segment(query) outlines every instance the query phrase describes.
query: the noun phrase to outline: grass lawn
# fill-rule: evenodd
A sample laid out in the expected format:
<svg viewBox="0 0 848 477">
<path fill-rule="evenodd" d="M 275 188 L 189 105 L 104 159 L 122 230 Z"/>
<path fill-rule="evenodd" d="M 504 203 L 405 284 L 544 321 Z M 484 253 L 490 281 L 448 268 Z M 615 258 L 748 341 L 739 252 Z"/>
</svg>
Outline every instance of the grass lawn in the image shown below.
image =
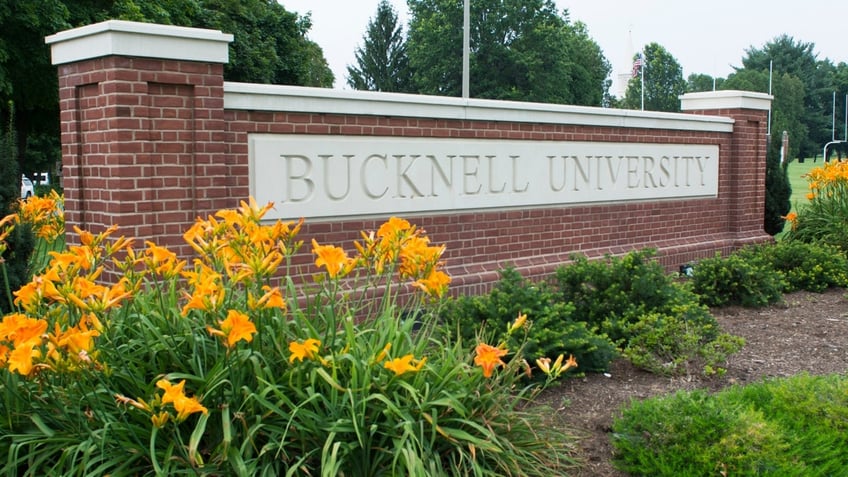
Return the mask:
<svg viewBox="0 0 848 477">
<path fill-rule="evenodd" d="M 809 200 L 805 197 L 809 191 L 808 182 L 803 176 L 812 169 L 816 167 L 821 167 L 824 163 L 821 161 L 817 161 L 807 158 L 803 163 L 796 160 L 789 163 L 788 168 L 788 174 L 792 192 L 790 199 L 791 207 L 791 211 L 797 212 L 799 207 L 802 207 Z M 784 226 L 784 231 L 777 235 L 776 238 L 780 239 L 790 227 L 788 223 Z"/>
<path fill-rule="evenodd" d="M 792 191 L 791 199 L 792 210 L 797 212 L 797 208 L 807 202 L 806 194 L 809 192 L 807 180 L 803 176 L 812 169 L 816 167 L 822 167 L 824 163 L 820 161 L 813 162 L 813 160 L 808 158 L 802 163 L 796 160 L 789 163 L 788 168 L 788 174 Z"/>
</svg>

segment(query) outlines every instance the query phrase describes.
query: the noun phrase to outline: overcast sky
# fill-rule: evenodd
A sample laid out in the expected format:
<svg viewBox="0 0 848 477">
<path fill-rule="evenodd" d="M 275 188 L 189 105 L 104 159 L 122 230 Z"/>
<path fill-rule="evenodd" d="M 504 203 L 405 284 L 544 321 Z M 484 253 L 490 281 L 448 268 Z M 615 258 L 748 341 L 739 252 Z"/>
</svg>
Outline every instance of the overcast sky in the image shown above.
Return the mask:
<svg viewBox="0 0 848 477">
<path fill-rule="evenodd" d="M 848 0 L 706 0 L 697 2 L 688 0 L 554 0 L 559 9 L 568 9 L 571 22 L 580 21 L 587 25 L 589 34 L 600 46 L 613 67 L 613 75 L 630 72 L 632 54 L 645 44 L 656 42 L 668 50 L 680 63 L 685 77 L 692 73 L 702 73 L 724 78 L 733 71 L 732 66 L 740 66 L 746 50 L 752 47 L 759 48 L 781 34 L 788 34 L 796 40 L 814 44 L 819 59 L 829 58 L 835 64 L 848 61 L 848 31 L 841 26 L 848 17 Z M 362 39 L 370 19 L 375 16 L 379 0 L 278 0 L 287 10 L 305 14 L 311 11 L 313 26 L 308 36 L 320 46 L 335 76 L 335 88 L 346 89 L 346 65 L 355 63 L 354 50 L 363 43 Z M 398 12 L 406 32 L 408 11 L 405 0 L 389 0 Z"/>
</svg>

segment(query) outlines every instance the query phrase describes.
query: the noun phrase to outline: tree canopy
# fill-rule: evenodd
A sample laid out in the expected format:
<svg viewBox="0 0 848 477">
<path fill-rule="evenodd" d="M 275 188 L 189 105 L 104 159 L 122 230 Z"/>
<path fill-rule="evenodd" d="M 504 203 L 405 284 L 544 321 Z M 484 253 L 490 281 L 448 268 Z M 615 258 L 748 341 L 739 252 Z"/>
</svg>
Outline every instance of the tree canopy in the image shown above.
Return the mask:
<svg viewBox="0 0 848 477">
<path fill-rule="evenodd" d="M 29 173 L 48 169 L 60 159 L 59 140 L 58 90 L 56 69 L 51 63 L 49 46 L 44 43 L 45 37 L 59 31 L 111 19 L 118 19 L 215 29 L 234 34 L 235 40 L 230 46 L 230 62 L 225 67 L 225 79 L 232 81 L 255 82 L 329 87 L 333 86 L 333 76 L 320 48 L 306 36 L 311 26 L 310 18 L 286 11 L 284 7 L 274 0 L 0 0 L 0 98 L 0 117 L 13 117 L 16 130 L 18 161 L 22 172 Z"/>
<path fill-rule="evenodd" d="M 780 35 L 760 48 L 753 48 L 746 50 L 747 56 L 742 59 L 743 69 L 768 72 L 771 67 L 774 76 L 788 74 L 799 79 L 803 87 L 803 108 L 801 122 L 807 127 L 807 134 L 793 139 L 798 143 L 800 157 L 813 157 L 831 137 L 831 102 L 833 89 L 830 79 L 834 68 L 829 60 L 819 61 L 814 50 L 814 44 L 797 41 L 787 35 Z M 768 92 L 767 87 L 755 91 Z M 777 111 L 777 103 L 772 110 Z"/>
<path fill-rule="evenodd" d="M 570 23 L 567 13 L 559 14 L 552 0 L 478 0 L 471 4 L 470 61 L 470 96 L 478 98 L 530 101 L 600 106 L 608 94 L 610 66 L 598 46 L 589 36 L 584 25 Z M 409 27 L 408 50 L 415 89 L 419 93 L 452 96 L 461 95 L 462 69 L 463 4 L 453 0 L 408 0 L 411 18 Z"/>
<path fill-rule="evenodd" d="M 411 88 L 411 78 L 405 40 L 402 27 L 398 23 L 397 14 L 392 6 L 385 0 L 381 0 L 374 18 L 369 22 L 365 36 L 363 37 L 364 45 L 355 50 L 357 65 L 347 65 L 348 77 L 347 82 L 353 89 L 390 92 L 409 92 Z"/>
<path fill-rule="evenodd" d="M 686 83 L 683 77 L 682 68 L 676 59 L 662 46 L 657 43 L 650 43 L 643 48 L 644 56 L 642 60 L 644 66 L 639 71 L 629 82 L 623 102 L 623 106 L 630 109 L 639 109 L 642 105 L 642 75 L 644 75 L 644 109 L 653 111 L 680 112 L 680 102 L 679 98 L 686 90 Z"/>
</svg>

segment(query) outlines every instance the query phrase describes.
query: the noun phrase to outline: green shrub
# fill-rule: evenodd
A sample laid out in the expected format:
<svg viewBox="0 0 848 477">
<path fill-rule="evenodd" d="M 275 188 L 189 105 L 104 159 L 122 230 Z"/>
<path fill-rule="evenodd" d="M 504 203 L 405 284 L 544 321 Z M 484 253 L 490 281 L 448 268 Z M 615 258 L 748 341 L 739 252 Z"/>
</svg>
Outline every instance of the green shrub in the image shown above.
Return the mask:
<svg viewBox="0 0 848 477">
<path fill-rule="evenodd" d="M 464 340 L 472 340 L 479 331 L 481 324 L 494 333 L 497 340 L 505 340 L 508 326 L 520 314 L 525 314 L 531 322 L 526 337 L 513 336 L 508 341 L 513 348 L 519 339 L 527 339 L 523 357 L 530 363 L 543 356 L 573 355 L 582 371 L 598 372 L 607 370 L 610 362 L 617 354 L 614 344 L 606 336 L 596 334 L 588 328 L 585 322 L 575 320 L 573 305 L 559 300 L 546 282 L 535 283 L 526 279 L 514 268 L 508 267 L 500 271 L 501 278 L 488 295 L 471 297 L 462 296 L 445 303 L 441 311 L 442 320 L 450 327 L 459 327 Z"/>
<path fill-rule="evenodd" d="M 655 372 L 666 374 L 680 374 L 702 366 L 705 373 L 722 372 L 721 364 L 741 346 L 739 339 L 720 332 L 715 319 L 686 284 L 677 283 L 653 258 L 653 250 L 629 253 L 622 257 L 609 257 L 605 260 L 590 261 L 584 257 L 574 257 L 574 263 L 558 268 L 552 279 L 560 300 L 575 304 L 574 315 L 588 322 L 592 328 L 610 336 L 634 365 Z"/>
<path fill-rule="evenodd" d="M 739 351 L 744 344 L 744 339 L 724 333 L 717 333 L 713 325 L 703 325 L 681 318 L 683 314 L 672 316 L 655 313 L 648 313 L 640 318 L 628 331 L 631 336 L 622 353 L 636 366 L 658 374 L 669 375 L 691 374 L 695 372 L 702 372 L 709 375 L 715 373 L 723 374 L 727 359 L 730 355 Z M 705 339 L 705 337 L 715 335 L 714 339 Z"/>
<path fill-rule="evenodd" d="M 745 256 L 738 254 L 733 254 L 723 257 L 718 253 L 714 257 L 701 260 L 694 268 L 692 278 L 693 289 L 705 305 L 713 307 L 732 305 L 740 305 L 746 307 L 759 307 L 778 302 L 782 299 L 782 293 L 786 286 L 783 275 L 766 264 L 762 258 L 754 256 Z"/>
<path fill-rule="evenodd" d="M 552 280 L 561 300 L 575 304 L 575 315 L 623 346 L 628 340 L 630 327 L 639 320 L 642 315 L 653 312 L 670 312 L 673 307 L 692 301 L 698 301 L 684 288 L 673 282 L 659 263 L 653 260 L 654 250 L 646 250 L 630 253 L 621 257 L 609 257 L 605 260 L 590 260 L 582 256 L 575 256 L 572 263 L 557 269 Z"/>
<path fill-rule="evenodd" d="M 735 252 L 750 262 L 760 260 L 769 267 L 782 273 L 786 283 L 785 292 L 804 290 L 816 292 L 821 292 L 830 287 L 843 287 L 848 285 L 848 259 L 842 250 L 833 245 L 825 243 L 807 243 L 796 240 L 789 239 L 770 244 L 747 247 Z"/>
<path fill-rule="evenodd" d="M 713 395 L 701 390 L 676 394 L 632 403 L 613 424 L 613 443 L 616 449 L 616 467 L 635 475 L 670 476 L 705 476 L 722 475 L 745 476 L 773 475 L 778 476 L 843 475 L 848 461 L 848 380 L 843 376 L 815 377 L 800 375 L 791 378 L 771 380 L 742 387 L 732 387 Z"/>
</svg>

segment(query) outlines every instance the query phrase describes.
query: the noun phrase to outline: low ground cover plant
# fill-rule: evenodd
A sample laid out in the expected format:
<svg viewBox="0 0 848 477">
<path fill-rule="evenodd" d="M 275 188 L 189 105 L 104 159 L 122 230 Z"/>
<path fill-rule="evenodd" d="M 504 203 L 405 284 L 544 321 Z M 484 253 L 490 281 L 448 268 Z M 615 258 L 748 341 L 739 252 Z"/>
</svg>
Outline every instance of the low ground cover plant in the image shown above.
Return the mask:
<svg viewBox="0 0 848 477">
<path fill-rule="evenodd" d="M 261 207 L 252 202 L 199 220 L 183 235 L 199 257 L 189 264 L 156 243 L 137 244 L 111 228 L 97 234 L 77 229 L 80 243 L 49 254 L 50 262 L 13 296 L 16 309 L 0 322 L 0 475 L 314 475 L 475 475 L 564 475 L 573 464 L 571 436 L 544 423 L 546 410 L 529 404 L 541 388 L 578 364 L 567 355 L 539 357 L 534 366 L 545 378 L 541 384 L 520 382 L 528 367 L 521 354 L 531 317 L 516 314 L 502 340 L 482 331 L 469 341 L 445 333 L 432 317 L 408 312 L 425 309 L 444 294 L 449 281 L 440 259 L 444 247 L 431 244 L 424 233 L 404 220 L 393 218 L 348 249 L 312 241 L 309 248 L 317 271 L 314 282 L 296 282 L 290 263 L 301 247 L 299 222 L 260 223 L 271 204 Z M 112 271 L 116 280 L 101 280 Z"/>
<path fill-rule="evenodd" d="M 684 392 L 632 403 L 615 422 L 613 428 L 613 442 L 617 452 L 617 468 L 638 475 L 688 477 L 721 475 L 746 476 L 774 475 L 781 476 L 844 475 L 848 459 L 848 379 L 844 376 L 818 376 L 801 375 L 789 378 L 775 379 L 743 386 L 736 386 L 712 395 L 703 390 Z"/>
</svg>

